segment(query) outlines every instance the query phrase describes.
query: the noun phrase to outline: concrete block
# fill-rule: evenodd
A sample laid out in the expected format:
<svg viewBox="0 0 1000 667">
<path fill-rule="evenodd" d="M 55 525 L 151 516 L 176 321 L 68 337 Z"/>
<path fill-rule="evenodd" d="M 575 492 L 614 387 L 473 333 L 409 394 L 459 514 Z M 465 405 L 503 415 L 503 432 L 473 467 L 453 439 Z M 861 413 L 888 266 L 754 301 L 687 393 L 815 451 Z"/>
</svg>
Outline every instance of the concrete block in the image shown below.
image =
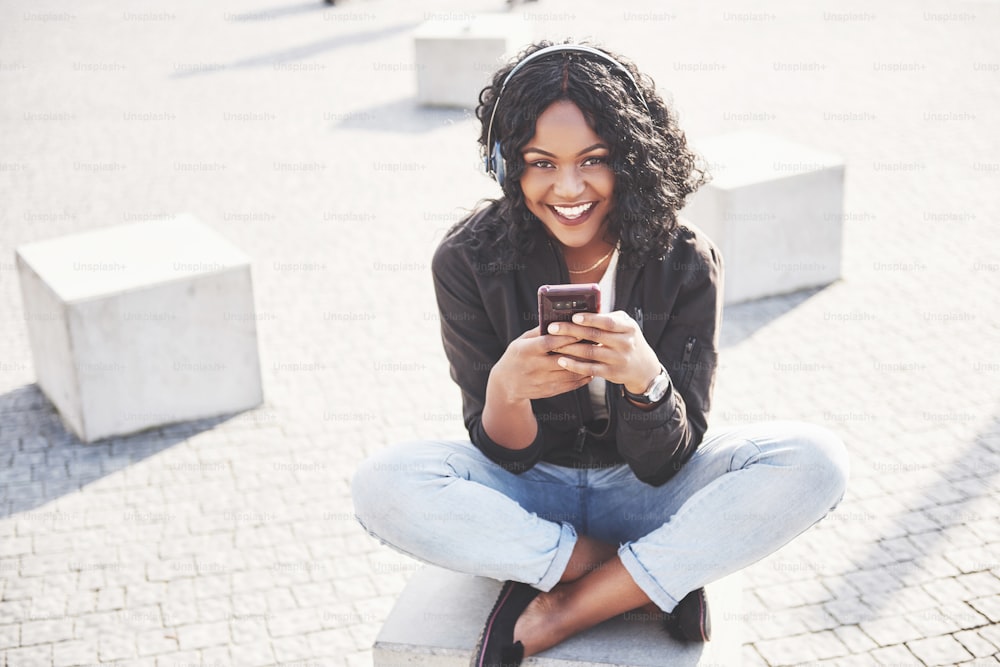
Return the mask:
<svg viewBox="0 0 1000 667">
<path fill-rule="evenodd" d="M 690 198 L 681 215 L 706 232 L 720 246 L 726 265 L 725 302 L 732 303 L 791 292 L 830 283 L 841 276 L 844 164 L 838 156 L 774 137 L 754 132 L 738 132 L 692 142 L 693 147 L 707 160 L 713 180 Z"/>
<path fill-rule="evenodd" d="M 532 37 L 531 24 L 518 15 L 479 15 L 459 14 L 452 18 L 447 16 L 426 21 L 416 29 L 414 38 L 418 99 L 420 105 L 443 107 L 474 108 L 478 102 L 479 93 L 499 66 L 529 43 Z"/>
<path fill-rule="evenodd" d="M 17 247 L 16 262 L 32 354 L 39 387 L 56 407 L 68 428 L 84 442 L 134 432 L 163 424 L 239 411 L 258 405 L 263 399 L 249 256 L 188 214 L 171 218 L 109 227 Z"/>
<path fill-rule="evenodd" d="M 501 587 L 501 582 L 456 573 L 434 567 L 427 567 L 414 574 L 379 633 L 373 649 L 374 667 L 467 667 L 483 626 Z M 642 614 L 630 613 L 612 619 L 536 656 L 525 659 L 524 667 L 648 667 L 740 664 L 742 638 L 742 577 L 737 573 L 707 587 L 714 638 L 707 644 L 678 643 L 666 633 L 659 620 L 650 620 Z"/>
</svg>

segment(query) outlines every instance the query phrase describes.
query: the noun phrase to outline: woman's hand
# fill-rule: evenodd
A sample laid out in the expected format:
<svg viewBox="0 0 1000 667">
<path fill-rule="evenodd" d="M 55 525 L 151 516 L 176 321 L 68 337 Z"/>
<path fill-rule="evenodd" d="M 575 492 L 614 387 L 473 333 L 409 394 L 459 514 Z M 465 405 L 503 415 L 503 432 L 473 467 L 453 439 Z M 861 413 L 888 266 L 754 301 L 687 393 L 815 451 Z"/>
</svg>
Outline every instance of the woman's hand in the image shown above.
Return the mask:
<svg viewBox="0 0 1000 667">
<path fill-rule="evenodd" d="M 645 340 L 638 324 L 623 310 L 606 314 L 580 313 L 574 314 L 572 323 L 564 322 L 554 323 L 549 326 L 550 333 L 558 333 L 558 337 L 548 336 L 563 341 L 570 336 L 578 341 L 592 341 L 597 344 L 575 342 L 555 347 L 557 363 L 567 370 L 585 377 L 598 376 L 612 382 L 622 384 L 631 393 L 640 394 L 646 391 L 647 387 L 660 371 L 661 364 L 654 351 Z"/>
<path fill-rule="evenodd" d="M 569 336 L 555 335 L 542 335 L 537 327 L 526 332 L 511 342 L 492 370 L 489 381 L 489 389 L 499 390 L 506 402 L 515 403 L 526 400 L 550 397 L 574 390 L 589 383 L 593 379 L 590 375 L 567 369 L 559 365 L 560 356 L 548 353 L 553 350 L 573 343 L 575 339 Z"/>
</svg>

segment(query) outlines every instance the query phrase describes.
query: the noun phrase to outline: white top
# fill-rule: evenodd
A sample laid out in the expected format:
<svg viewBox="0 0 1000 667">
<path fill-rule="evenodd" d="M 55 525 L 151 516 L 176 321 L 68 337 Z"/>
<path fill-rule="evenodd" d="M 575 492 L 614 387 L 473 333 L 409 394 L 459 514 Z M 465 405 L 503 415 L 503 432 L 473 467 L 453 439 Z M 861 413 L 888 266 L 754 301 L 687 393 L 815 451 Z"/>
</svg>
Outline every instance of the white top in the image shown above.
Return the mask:
<svg viewBox="0 0 1000 667">
<path fill-rule="evenodd" d="M 616 269 L 620 251 L 616 248 L 602 277 L 598 283 L 601 293 L 600 313 L 611 313 L 614 309 Z M 609 418 L 605 402 L 606 382 L 604 378 L 594 377 L 588 386 L 595 419 L 604 418 Z"/>
<path fill-rule="evenodd" d="M 64 302 L 74 302 L 147 287 L 204 274 L 225 271 L 238 266 L 249 266 L 250 258 L 222 236 L 190 215 L 180 214 L 170 218 L 106 227 L 52 239 L 25 244 L 17 248 L 17 253 Z"/>
<path fill-rule="evenodd" d="M 692 140 L 693 147 L 707 161 L 712 174 L 711 187 L 724 190 L 729 190 L 832 168 L 843 168 L 844 162 L 840 156 L 787 140 L 754 131 L 738 131 L 709 138 Z"/>
</svg>

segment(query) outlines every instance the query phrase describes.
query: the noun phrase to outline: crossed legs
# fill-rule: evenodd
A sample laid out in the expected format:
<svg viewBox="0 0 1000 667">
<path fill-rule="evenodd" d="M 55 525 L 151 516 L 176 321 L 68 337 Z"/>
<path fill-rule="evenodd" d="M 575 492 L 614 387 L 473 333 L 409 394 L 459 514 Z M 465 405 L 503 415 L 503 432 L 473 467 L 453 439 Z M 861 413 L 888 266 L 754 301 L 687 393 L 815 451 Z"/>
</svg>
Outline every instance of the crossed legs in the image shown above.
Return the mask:
<svg viewBox="0 0 1000 667">
<path fill-rule="evenodd" d="M 598 470 L 575 470 L 541 463 L 518 477 L 502 470 L 467 443 L 415 443 L 391 448 L 364 463 L 354 478 L 355 513 L 371 534 L 402 552 L 446 568 L 492 578 L 526 582 L 541 591 L 517 621 L 513 639 L 522 641 L 526 655 L 535 654 L 607 619 L 650 603 L 669 612 L 688 592 L 742 568 L 775 551 L 824 516 L 844 494 L 848 467 L 845 447 L 830 431 L 805 424 L 778 422 L 736 428 L 711 434 L 674 478 L 660 488 L 639 483 L 625 466 Z"/>
</svg>

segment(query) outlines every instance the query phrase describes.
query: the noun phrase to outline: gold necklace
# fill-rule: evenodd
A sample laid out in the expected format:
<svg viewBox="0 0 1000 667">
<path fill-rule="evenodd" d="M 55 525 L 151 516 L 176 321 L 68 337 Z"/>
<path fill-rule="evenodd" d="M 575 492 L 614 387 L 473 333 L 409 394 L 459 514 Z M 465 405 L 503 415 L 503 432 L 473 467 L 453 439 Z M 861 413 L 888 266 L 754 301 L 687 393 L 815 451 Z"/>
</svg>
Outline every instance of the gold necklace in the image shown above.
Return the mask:
<svg viewBox="0 0 1000 667">
<path fill-rule="evenodd" d="M 612 247 L 612 248 L 607 254 L 602 257 L 593 265 L 586 269 L 580 270 L 571 270 L 567 267 L 569 274 L 584 274 L 592 271 L 597 268 L 607 260 L 613 253 L 616 249 L 616 247 Z"/>
</svg>

